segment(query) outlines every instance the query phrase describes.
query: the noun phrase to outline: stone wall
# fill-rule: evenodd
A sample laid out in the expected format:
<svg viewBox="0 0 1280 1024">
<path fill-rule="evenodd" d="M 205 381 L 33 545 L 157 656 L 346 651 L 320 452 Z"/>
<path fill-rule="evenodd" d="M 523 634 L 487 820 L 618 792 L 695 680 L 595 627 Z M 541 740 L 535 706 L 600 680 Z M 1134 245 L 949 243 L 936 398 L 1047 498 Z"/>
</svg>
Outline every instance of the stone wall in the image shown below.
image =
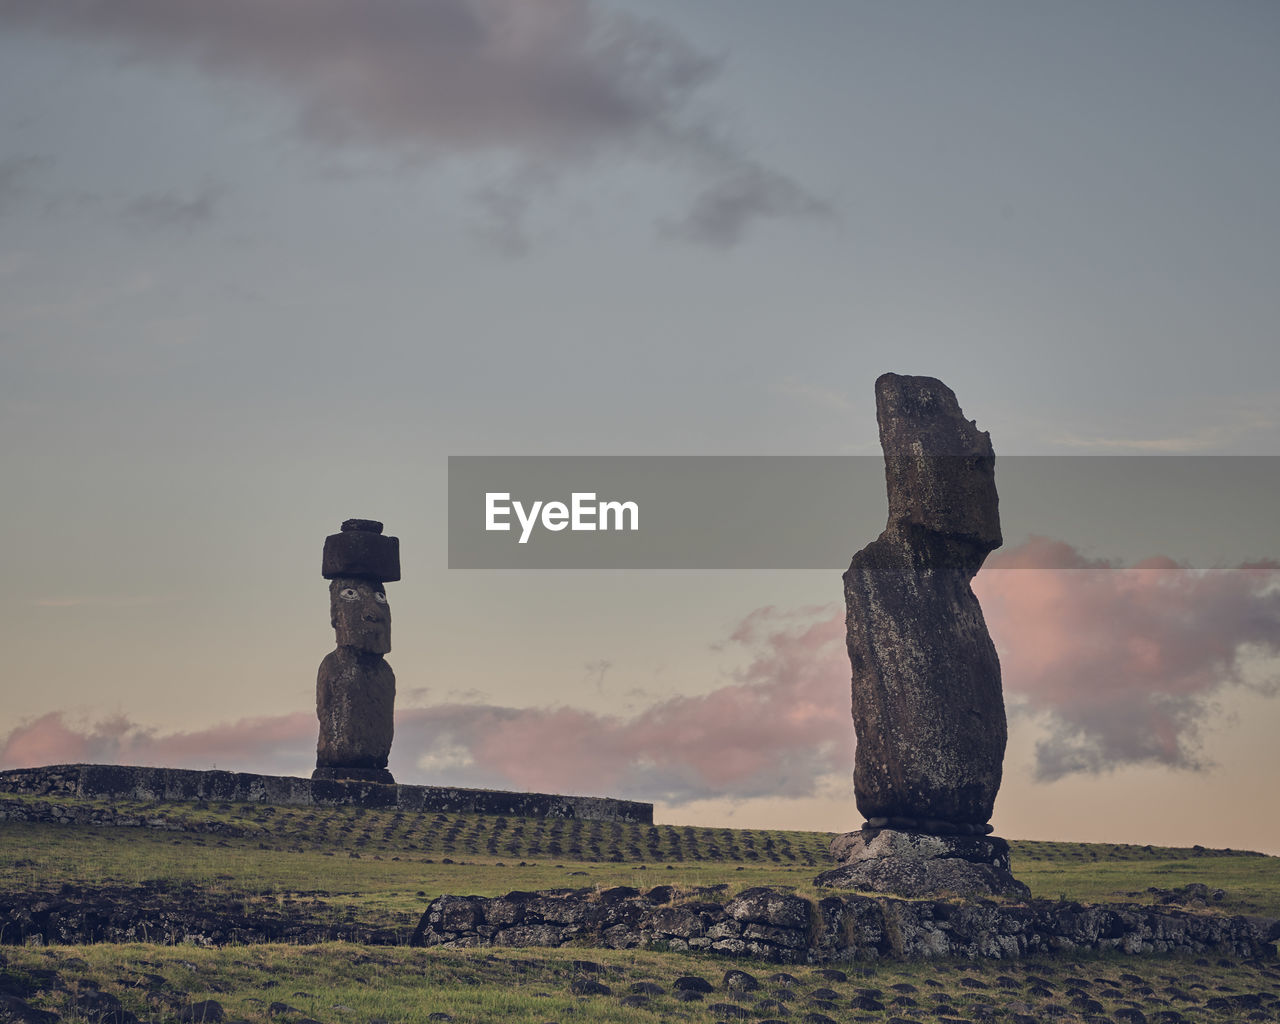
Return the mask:
<svg viewBox="0 0 1280 1024">
<path fill-rule="evenodd" d="M 126 766 L 76 764 L 0 771 L 0 791 L 27 795 L 93 797 L 153 803 L 187 801 L 257 802 L 280 805 L 359 806 L 371 808 L 396 808 L 410 812 L 491 814 L 518 817 L 540 817 L 653 824 L 653 804 L 605 798 L 454 788 L 323 780 L 229 772 Z"/>
<path fill-rule="evenodd" d="M 1212 952 L 1243 957 L 1274 957 L 1280 922 L 1133 905 L 1088 906 L 1079 903 L 1037 900 L 1021 903 L 917 901 L 846 894 L 814 901 L 792 894 L 764 888 L 749 890 L 727 901 L 714 899 L 718 887 L 678 899 L 671 887 L 661 886 L 644 892 L 631 888 L 513 892 L 498 898 L 443 896 L 429 904 L 410 942 L 413 946 L 557 946 L 576 941 L 616 948 L 652 947 L 743 956 L 790 964 L 953 957 L 1005 959 L 1067 950 L 1116 951 L 1132 954 Z"/>
</svg>

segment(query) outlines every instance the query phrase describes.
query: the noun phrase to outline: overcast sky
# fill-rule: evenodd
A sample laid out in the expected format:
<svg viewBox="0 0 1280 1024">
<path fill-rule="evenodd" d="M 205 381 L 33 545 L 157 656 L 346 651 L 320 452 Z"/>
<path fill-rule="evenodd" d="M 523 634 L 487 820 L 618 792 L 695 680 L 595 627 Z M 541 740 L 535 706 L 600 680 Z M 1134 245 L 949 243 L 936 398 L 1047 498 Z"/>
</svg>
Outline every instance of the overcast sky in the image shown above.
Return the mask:
<svg viewBox="0 0 1280 1024">
<path fill-rule="evenodd" d="M 314 670 L 333 642 L 319 560 L 323 538 L 348 517 L 378 518 L 402 541 L 403 581 L 390 585 L 399 724 L 391 767 L 399 781 L 541 788 L 656 800 L 661 821 L 844 830 L 856 825 L 838 563 L 827 573 L 513 573 L 447 570 L 445 459 L 457 454 L 876 454 L 872 381 L 887 370 L 941 377 L 1003 455 L 1280 455 L 1280 125 L 1280 10 L 1271 1 L 1019 3 L 708 0 L 111 0 L 0 0 L 0 469 L 3 475 L 1 763 L 109 760 L 304 773 L 314 764 Z M 1274 569 L 1201 574 L 1097 567 L 1120 554 L 1048 526 L 1013 536 L 975 583 L 1002 657 L 1012 736 L 995 823 L 1009 837 L 1193 843 L 1280 851 L 1280 826 L 1251 802 L 1278 767 L 1280 614 Z M 1280 557 L 1263 544 L 1243 561 Z"/>
</svg>

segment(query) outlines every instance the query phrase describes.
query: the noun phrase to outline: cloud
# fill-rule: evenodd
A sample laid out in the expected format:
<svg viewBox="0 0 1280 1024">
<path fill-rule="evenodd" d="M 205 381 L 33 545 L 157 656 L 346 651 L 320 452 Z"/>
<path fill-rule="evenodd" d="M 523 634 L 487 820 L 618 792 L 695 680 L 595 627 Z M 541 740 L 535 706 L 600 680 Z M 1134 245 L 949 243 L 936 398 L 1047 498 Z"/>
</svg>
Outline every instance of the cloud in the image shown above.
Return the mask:
<svg viewBox="0 0 1280 1024">
<path fill-rule="evenodd" d="M 65 712 L 51 712 L 13 729 L 0 745 L 0 767 L 17 767 L 64 763 L 116 763 L 208 769 L 216 764 L 221 768 L 288 774 L 309 774 L 314 765 L 315 718 L 313 713 L 245 719 L 197 730 L 162 733 L 131 722 L 126 716 L 117 715 L 95 723 L 69 724 Z"/>
<path fill-rule="evenodd" d="M 522 256 L 529 250 L 531 243 L 527 221 L 537 201 L 551 191 L 555 182 L 555 173 L 546 165 L 529 163 L 522 166 L 500 181 L 490 181 L 474 190 L 471 197 L 480 216 L 479 235 L 505 256 Z"/>
<path fill-rule="evenodd" d="M 1232 570 L 1191 571 L 1159 558 L 1126 569 L 1085 557 L 1068 544 L 1038 538 L 992 557 L 973 583 L 1001 657 L 1005 692 L 1013 714 L 1032 716 L 1047 729 L 1037 748 L 1036 777 L 1043 781 L 1134 764 L 1190 769 L 1202 767 L 1199 742 L 1215 701 L 1235 686 L 1276 694 L 1280 678 L 1255 672 L 1259 659 L 1280 657 L 1280 563 L 1261 563 Z M 392 768 L 402 782 L 620 796 L 678 804 L 706 798 L 801 797 L 814 795 L 824 779 L 846 776 L 852 767 L 854 739 L 849 707 L 849 665 L 844 643 L 844 610 L 829 606 L 785 611 L 766 606 L 743 618 L 721 649 L 741 653 L 743 664 L 726 684 L 702 695 L 670 697 L 626 718 L 567 707 L 516 708 L 466 700 L 397 709 Z M 247 719 L 193 731 L 163 734 L 118 716 L 96 724 L 71 725 L 64 714 L 52 713 L 19 726 L 0 742 L 0 766 L 97 761 L 308 774 L 314 763 L 316 720 L 309 711 L 286 716 Z M 609 664 L 600 660 L 584 665 L 590 681 Z"/>
<path fill-rule="evenodd" d="M 816 216 L 825 206 L 780 173 L 759 167 L 696 110 L 697 94 L 717 74 L 720 62 L 652 20 L 601 11 L 588 0 L 228 0 L 114 0 L 110 3 L 31 3 L 27 0 L 0 0 L 0 28 L 37 30 L 73 38 L 108 41 L 123 47 L 131 60 L 186 62 L 212 76 L 263 82 L 295 102 L 299 132 L 326 146 L 383 148 L 412 157 L 496 155 L 515 167 L 586 167 L 603 155 L 675 164 L 694 173 L 703 190 L 672 234 L 709 244 L 733 244 L 758 217 Z M 499 203 L 496 232 L 508 242 L 524 238 L 518 223 L 531 194 L 507 188 L 489 197 Z"/>
<path fill-rule="evenodd" d="M 973 583 L 1001 657 L 1004 686 L 1016 708 L 1043 719 L 1049 734 L 1036 745 L 1036 777 L 1047 781 L 1075 773 L 1096 773 L 1134 763 L 1196 770 L 1205 766 L 1200 754 L 1204 723 L 1227 690 L 1236 685 L 1274 694 L 1277 678 L 1258 680 L 1248 671 L 1251 661 L 1280 657 L 1280 565 L 1264 562 L 1228 570 L 1192 571 L 1166 559 L 1150 559 L 1127 569 L 1086 557 L 1066 543 L 1034 537 L 1022 546 L 993 555 Z"/>
<path fill-rule="evenodd" d="M 11 156 L 0 161 L 0 213 L 3 213 L 10 204 L 23 198 L 30 190 L 30 182 L 40 169 L 48 165 L 49 161 L 37 155 Z"/>
<path fill-rule="evenodd" d="M 811 609 L 794 616 L 767 607 L 751 614 L 734 633 L 731 641 L 748 651 L 750 659 L 733 682 L 704 695 L 671 697 L 628 719 L 567 708 L 537 709 L 481 708 L 457 705 L 412 712 L 405 721 L 419 749 L 465 750 L 469 761 L 457 763 L 458 772 L 484 771 L 486 783 L 554 791 L 580 791 L 586 782 L 596 790 L 677 803 L 708 797 L 799 796 L 811 793 L 817 778 L 850 764 L 853 738 L 847 708 L 847 669 L 841 625 L 829 615 L 814 621 Z"/>
<path fill-rule="evenodd" d="M 744 163 L 732 173 L 713 182 L 699 194 L 685 217 L 677 222 L 663 226 L 664 233 L 696 243 L 725 248 L 737 245 L 750 223 L 767 218 L 822 218 L 832 216 L 831 208 L 785 177 L 764 168 Z"/>
<path fill-rule="evenodd" d="M 219 186 L 207 185 L 187 197 L 166 193 L 153 193 L 137 197 L 126 205 L 125 212 L 129 218 L 148 227 L 190 230 L 212 219 L 225 191 Z"/>
<path fill-rule="evenodd" d="M 516 708 L 457 703 L 397 709 L 393 767 L 400 781 L 623 796 L 680 803 L 707 797 L 797 796 L 810 794 L 818 778 L 851 763 L 852 733 L 847 710 L 847 674 L 842 627 L 829 615 L 815 621 L 811 608 L 791 615 L 768 608 L 752 613 L 733 634 L 732 642 L 748 652 L 749 660 L 733 682 L 704 695 L 667 699 L 628 719 L 569 708 Z M 315 720 L 311 713 L 246 720 L 188 732 L 162 734 L 118 717 L 95 724 L 70 725 L 62 713 L 52 713 L 15 728 L 0 745 L 0 767 L 90 761 L 206 768 L 215 763 L 224 768 L 308 774 L 314 764 Z"/>
</svg>

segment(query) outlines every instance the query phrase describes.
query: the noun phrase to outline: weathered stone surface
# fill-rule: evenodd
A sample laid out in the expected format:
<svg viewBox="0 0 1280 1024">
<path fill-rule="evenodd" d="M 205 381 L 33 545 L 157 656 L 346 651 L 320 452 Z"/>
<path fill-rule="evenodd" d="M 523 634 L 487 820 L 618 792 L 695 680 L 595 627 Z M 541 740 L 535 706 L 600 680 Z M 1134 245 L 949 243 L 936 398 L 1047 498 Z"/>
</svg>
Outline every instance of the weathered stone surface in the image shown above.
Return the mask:
<svg viewBox="0 0 1280 1024">
<path fill-rule="evenodd" d="M 384 582 L 394 582 L 400 580 L 399 538 L 382 535 L 382 524 L 372 520 L 348 520 L 343 523 L 340 533 L 326 537 L 322 557 L 322 575 L 327 579 L 342 577 L 355 577 Z"/>
<path fill-rule="evenodd" d="M 1008 843 L 994 836 L 938 836 L 885 829 L 856 832 L 837 837 L 832 844 L 832 856 L 843 865 L 816 877 L 815 885 L 913 897 L 948 894 L 969 897 L 1000 896 L 1030 898 L 1030 889 L 1014 878 L 1010 870 Z"/>
<path fill-rule="evenodd" d="M 330 582 L 331 623 L 339 646 L 379 655 L 387 653 L 391 650 L 390 636 L 391 616 L 385 590 L 380 583 L 349 577 L 339 577 Z"/>
<path fill-rule="evenodd" d="M 377 945 L 405 944 L 413 929 L 402 921 L 397 925 L 386 921 L 350 920 L 338 924 L 323 903 L 283 906 L 274 899 L 216 892 L 192 885 L 151 880 L 128 886 L 96 886 L 62 885 L 58 890 L 0 893 L 0 945 L 118 943 L 144 942 L 168 945 L 183 944 L 206 946 L 275 942 L 313 943 L 345 941 Z"/>
<path fill-rule="evenodd" d="M 395 683 L 394 673 L 379 653 L 371 653 L 354 647 L 340 646 L 322 661 L 317 678 L 317 712 L 320 724 L 317 752 L 317 770 L 336 769 L 340 773 L 315 776 L 321 778 L 349 778 L 341 770 L 378 770 L 386 768 L 393 738 Z"/>
<path fill-rule="evenodd" d="M 1007 735 L 998 659 L 970 582 L 990 550 L 1001 544 L 992 447 L 988 435 L 964 418 L 952 391 L 937 379 L 886 374 L 876 381 L 877 415 L 886 465 L 890 517 L 882 536 L 855 555 L 844 577 L 848 647 L 852 668 L 852 708 L 857 741 L 854 778 L 857 806 L 866 818 L 927 822 L 942 830 L 958 832 L 957 826 L 982 826 L 989 820 L 1000 781 Z"/>
<path fill-rule="evenodd" d="M 388 786 L 395 784 L 394 778 L 388 770 L 375 768 L 365 769 L 348 766 L 339 767 L 317 767 L 312 774 L 312 780 L 316 782 L 365 782 Z M 393 802 L 389 801 L 376 806 L 389 806 Z"/>
<path fill-rule="evenodd" d="M 331 623 L 339 646 L 322 661 L 317 678 L 317 715 L 320 723 L 314 781 L 347 780 L 391 784 L 395 781 L 386 769 L 394 731 L 395 675 L 381 656 L 390 651 L 390 610 L 383 582 L 400 578 L 398 538 L 382 536 L 382 523 L 370 520 L 351 519 L 343 522 L 340 532 L 325 539 L 322 573 L 330 582 Z"/>
<path fill-rule="evenodd" d="M 230 772 L 115 765 L 72 764 L 0 771 L 0 792 L 36 796 L 104 798 L 155 804 L 188 801 L 252 802 L 288 806 L 332 806 L 397 807 L 410 813 L 475 813 L 511 816 L 653 823 L 653 804 L 599 797 L 564 796 L 552 794 L 405 785 L 372 785 L 359 781 L 331 781 Z M 111 826 L 138 826 L 147 824 L 108 805 L 0 799 L 0 820 Z M 161 822 L 155 826 L 185 831 L 241 832 L 221 821 L 184 826 L 181 814 L 171 820 L 160 807 L 149 817 Z"/>
<path fill-rule="evenodd" d="M 1004 959 L 1074 949 L 1128 953 L 1212 952 L 1275 959 L 1271 942 L 1280 937 L 1280 922 L 1131 905 L 1097 906 L 1042 900 L 1003 904 L 985 900 L 966 902 L 843 894 L 812 902 L 789 893 L 755 889 L 722 906 L 701 901 L 658 907 L 643 894 L 605 903 L 595 891 L 585 889 L 490 898 L 443 896 L 429 904 L 409 942 L 414 946 L 540 945 L 559 946 L 586 941 L 615 948 L 638 948 L 658 944 L 670 950 L 703 951 L 791 964 L 951 957 Z M 713 987 L 704 979 L 680 978 L 672 991 L 711 992 Z M 518 896 L 521 909 L 519 924 L 508 924 L 507 906 Z M 726 974 L 724 989 L 735 989 Z"/>
</svg>

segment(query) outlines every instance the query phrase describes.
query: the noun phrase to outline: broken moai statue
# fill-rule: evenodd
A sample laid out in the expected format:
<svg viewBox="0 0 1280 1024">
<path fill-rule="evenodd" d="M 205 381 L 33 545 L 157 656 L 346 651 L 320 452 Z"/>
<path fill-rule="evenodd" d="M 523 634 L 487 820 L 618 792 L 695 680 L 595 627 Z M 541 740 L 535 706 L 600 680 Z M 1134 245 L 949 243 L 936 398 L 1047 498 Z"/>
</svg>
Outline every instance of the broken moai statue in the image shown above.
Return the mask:
<svg viewBox="0 0 1280 1024">
<path fill-rule="evenodd" d="M 860 831 L 836 838 L 831 852 L 844 866 L 820 875 L 817 884 L 918 896 L 936 893 L 1025 895 L 1027 890 L 1009 874 L 1008 843 L 988 835 L 1007 738 L 999 661 L 970 582 L 989 552 L 1002 544 L 990 436 L 964 417 L 952 390 L 935 378 L 886 374 L 875 381 L 877 416 L 885 461 L 889 509 L 888 524 L 880 537 L 855 555 L 844 577 L 848 649 L 852 668 L 852 710 L 857 741 L 854 776 L 856 805 L 867 820 Z"/>
<path fill-rule="evenodd" d="M 339 533 L 326 538 L 321 574 L 330 581 L 331 621 L 336 633 L 337 647 L 320 664 L 317 681 L 317 714 L 320 722 L 315 779 L 395 782 L 387 767 L 393 735 L 395 676 L 382 656 L 390 650 L 390 612 L 383 584 L 400 579 L 398 538 L 382 536 L 382 524 L 371 520 L 346 520 Z"/>
</svg>

